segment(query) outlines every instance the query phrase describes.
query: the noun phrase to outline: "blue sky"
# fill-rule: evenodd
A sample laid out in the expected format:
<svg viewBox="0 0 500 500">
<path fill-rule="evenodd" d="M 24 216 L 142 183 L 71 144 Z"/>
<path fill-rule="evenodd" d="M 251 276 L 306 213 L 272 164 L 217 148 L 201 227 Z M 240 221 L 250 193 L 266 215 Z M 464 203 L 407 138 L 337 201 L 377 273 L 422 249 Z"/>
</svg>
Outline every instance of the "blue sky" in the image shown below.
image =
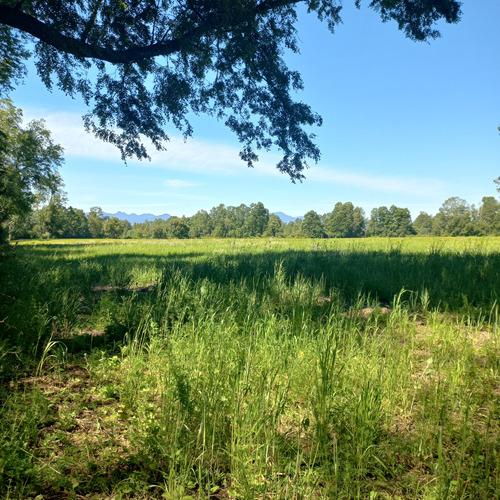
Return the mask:
<svg viewBox="0 0 500 500">
<path fill-rule="evenodd" d="M 165 213 L 188 216 L 219 204 L 236 205 L 261 201 L 271 212 L 280 211 L 296 216 L 314 210 L 321 214 L 331 211 L 336 202 L 351 202 L 369 212 L 374 207 L 395 205 L 409 208 L 415 218 L 421 210 L 434 214 L 448 197 L 458 196 L 477 206 L 483 196 L 495 195 L 494 179 L 500 176 L 500 101 L 499 97 L 500 67 L 500 2 L 496 0 L 464 1 L 462 21 L 457 25 L 440 25 L 442 37 L 429 43 L 415 43 L 405 38 L 394 23 L 382 23 L 376 13 L 365 7 L 357 11 L 347 0 L 342 16 L 343 22 L 333 35 L 312 15 L 302 14 L 298 26 L 302 54 L 286 57 L 290 67 L 301 72 L 305 88 L 295 98 L 307 103 L 323 116 L 323 126 L 314 130 L 323 158 L 305 172 L 306 181 L 295 184 L 273 167 L 279 159 L 276 153 L 260 154 L 261 162 L 253 169 L 248 169 L 238 156 L 239 144 L 222 123 L 207 117 L 194 119 L 194 137 L 185 142 L 172 131 L 166 153 L 151 150 L 152 161 L 123 163 L 117 150 L 85 133 L 81 118 L 86 109 L 80 101 L 70 99 L 56 90 L 49 94 L 32 69 L 24 83 L 11 94 L 14 104 L 22 109 L 26 119 L 44 118 L 56 141 L 65 148 L 65 164 L 61 171 L 70 205 L 86 210 L 99 205 L 105 212 Z"/>
</svg>

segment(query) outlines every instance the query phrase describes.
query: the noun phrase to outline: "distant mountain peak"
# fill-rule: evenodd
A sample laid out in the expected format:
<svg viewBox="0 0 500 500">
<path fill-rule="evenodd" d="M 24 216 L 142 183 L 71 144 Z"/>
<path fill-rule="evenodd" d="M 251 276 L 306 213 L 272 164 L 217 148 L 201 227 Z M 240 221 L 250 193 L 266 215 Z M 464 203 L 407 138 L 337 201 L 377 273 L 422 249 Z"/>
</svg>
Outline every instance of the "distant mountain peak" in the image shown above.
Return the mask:
<svg viewBox="0 0 500 500">
<path fill-rule="evenodd" d="M 295 217 L 294 216 L 290 216 L 282 212 L 274 212 L 273 214 L 278 216 L 282 222 L 286 223 L 287 224 L 292 221 L 294 222 L 299 219 L 303 219 L 303 216 L 299 216 Z"/>
</svg>

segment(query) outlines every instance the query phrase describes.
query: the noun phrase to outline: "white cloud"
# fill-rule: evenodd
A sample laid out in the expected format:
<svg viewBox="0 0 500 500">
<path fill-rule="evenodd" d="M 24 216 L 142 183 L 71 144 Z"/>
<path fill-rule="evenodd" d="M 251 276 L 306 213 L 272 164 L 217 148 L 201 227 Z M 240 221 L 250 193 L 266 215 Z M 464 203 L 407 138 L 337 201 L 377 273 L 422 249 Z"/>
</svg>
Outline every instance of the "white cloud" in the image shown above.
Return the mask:
<svg viewBox="0 0 500 500">
<path fill-rule="evenodd" d="M 109 144 L 99 140 L 90 134 L 86 133 L 83 125 L 82 118 L 79 114 L 66 112 L 62 111 L 54 113 L 45 114 L 40 110 L 29 110 L 24 112 L 26 121 L 36 118 L 42 118 L 46 121 L 47 127 L 50 131 L 55 142 L 63 145 L 65 156 L 75 156 L 83 158 L 101 159 L 107 161 L 120 161 L 120 154 L 117 148 Z"/>
<path fill-rule="evenodd" d="M 239 157 L 239 148 L 224 144 L 216 144 L 194 139 L 185 140 L 180 137 L 174 136 L 166 145 L 166 151 L 157 151 L 152 145 L 147 148 L 152 161 L 139 162 L 135 160 L 129 160 L 130 164 L 161 168 L 169 170 L 178 170 L 196 172 L 231 174 L 237 169 L 241 171 L 243 164 Z M 31 110 L 25 113 L 27 120 L 37 117 L 43 117 L 55 141 L 64 147 L 65 155 L 106 161 L 121 161 L 120 154 L 117 148 L 96 138 L 84 130 L 81 116 L 75 113 L 63 112 L 51 113 L 44 115 L 43 111 Z"/>
<path fill-rule="evenodd" d="M 379 175 L 368 175 L 356 172 L 350 172 L 329 167 L 321 166 L 317 166 L 308 170 L 307 177 L 310 181 L 335 184 L 341 184 L 371 190 L 371 191 L 397 193 L 408 195 L 432 197 L 439 196 L 445 186 L 444 182 L 433 179 L 417 178 L 399 177 Z"/>
</svg>

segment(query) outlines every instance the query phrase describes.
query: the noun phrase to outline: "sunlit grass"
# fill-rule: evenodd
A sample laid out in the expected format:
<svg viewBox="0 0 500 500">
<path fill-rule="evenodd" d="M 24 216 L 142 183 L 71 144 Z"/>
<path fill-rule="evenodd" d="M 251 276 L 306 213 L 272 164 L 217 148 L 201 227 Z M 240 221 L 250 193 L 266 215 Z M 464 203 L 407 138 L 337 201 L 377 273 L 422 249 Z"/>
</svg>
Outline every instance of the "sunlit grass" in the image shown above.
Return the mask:
<svg viewBox="0 0 500 500">
<path fill-rule="evenodd" d="M 0 493 L 11 498 L 92 496 L 108 498 L 429 498 L 494 498 L 500 495 L 499 321 L 500 265 L 499 239 L 375 239 L 309 241 L 305 240 L 74 241 L 21 244 L 16 257 L 1 263 L 2 376 L 5 383 L 0 420 Z"/>
</svg>

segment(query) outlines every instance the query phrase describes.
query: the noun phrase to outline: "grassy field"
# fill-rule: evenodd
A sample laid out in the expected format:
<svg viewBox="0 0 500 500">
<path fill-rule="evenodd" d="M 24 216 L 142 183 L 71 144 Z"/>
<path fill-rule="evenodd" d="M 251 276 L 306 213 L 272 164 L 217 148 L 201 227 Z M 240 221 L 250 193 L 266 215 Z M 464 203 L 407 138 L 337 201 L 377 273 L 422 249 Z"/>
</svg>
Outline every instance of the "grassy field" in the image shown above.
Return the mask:
<svg viewBox="0 0 500 500">
<path fill-rule="evenodd" d="M 432 238 L 380 239 L 316 240 L 58 241 L 21 243 L 13 253 L 0 261 L 0 498 L 58 498 L 275 499 L 500 499 L 500 238 Z"/>
</svg>

